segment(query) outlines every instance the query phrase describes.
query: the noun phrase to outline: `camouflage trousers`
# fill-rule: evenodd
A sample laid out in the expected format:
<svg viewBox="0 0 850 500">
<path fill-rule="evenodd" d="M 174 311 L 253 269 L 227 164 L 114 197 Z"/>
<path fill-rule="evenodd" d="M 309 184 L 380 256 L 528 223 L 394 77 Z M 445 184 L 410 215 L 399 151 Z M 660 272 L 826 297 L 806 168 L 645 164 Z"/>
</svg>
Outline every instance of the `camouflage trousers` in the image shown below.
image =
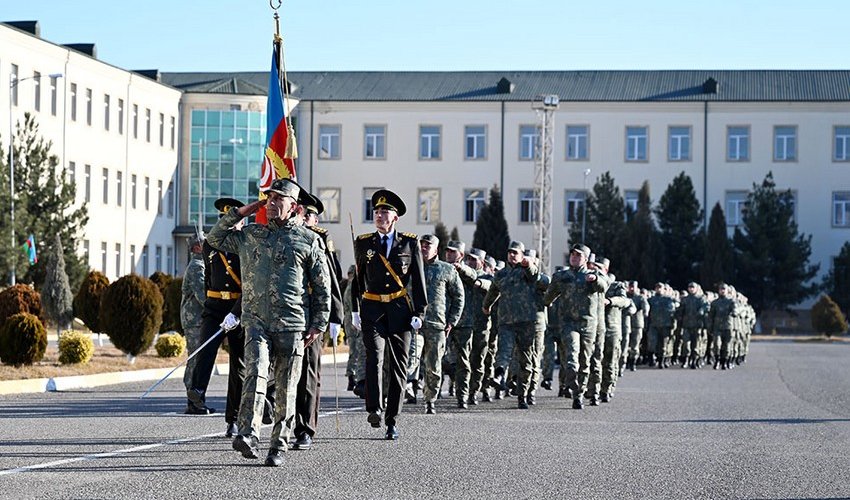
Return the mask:
<svg viewBox="0 0 850 500">
<path fill-rule="evenodd" d="M 352 376 L 356 381 L 365 380 L 365 349 L 362 338 L 362 332 L 354 327 L 350 322 L 346 321 L 345 326 L 345 333 L 349 348 L 349 356 L 346 368 L 346 376 Z"/>
<path fill-rule="evenodd" d="M 562 381 L 562 385 L 571 391 L 574 398 L 581 398 L 588 386 L 588 381 L 590 373 L 590 365 L 595 345 L 596 333 L 595 327 L 592 331 L 584 329 L 578 329 L 570 325 L 562 326 L 561 340 L 562 344 L 561 369 L 564 374 Z"/>
<path fill-rule="evenodd" d="M 700 328 L 682 327 L 682 341 L 681 356 L 686 359 L 689 359 L 693 357 L 699 358 L 705 355 L 705 338 L 704 330 Z"/>
<path fill-rule="evenodd" d="M 640 354 L 640 349 L 642 341 L 643 335 L 643 328 L 632 328 L 628 341 L 628 354 L 629 358 L 633 359 L 637 359 Z"/>
<path fill-rule="evenodd" d="M 471 371 L 471 356 L 473 336 L 473 332 L 472 328 L 464 328 L 458 327 L 451 330 L 449 340 L 456 357 L 454 376 L 455 386 L 455 395 L 458 401 L 466 401 L 470 393 Z"/>
<path fill-rule="evenodd" d="M 619 362 L 618 360 L 620 366 L 624 366 L 627 360 L 629 343 L 631 328 L 623 328 L 620 335 Z"/>
<path fill-rule="evenodd" d="M 678 359 L 681 354 L 682 356 L 682 351 L 684 339 L 684 328 L 678 328 L 673 331 L 672 346 L 671 357 L 672 355 L 674 359 Z"/>
<path fill-rule="evenodd" d="M 732 340 L 732 330 L 718 330 L 714 332 L 714 343 L 713 350 L 715 356 L 719 356 L 720 359 L 727 359 L 730 354 L 730 344 Z"/>
<path fill-rule="evenodd" d="M 601 383 L 603 354 L 605 342 L 605 330 L 597 328 L 596 335 L 594 339 L 594 346 L 590 362 L 589 376 L 585 396 L 592 399 L 599 395 Z"/>
<path fill-rule="evenodd" d="M 558 327 L 548 327 L 545 332 L 543 341 L 542 372 L 541 376 L 545 380 L 552 380 L 554 374 L 555 354 L 558 349 L 558 346 L 556 340 Z"/>
<path fill-rule="evenodd" d="M 274 365 L 273 372 L 276 388 L 274 419 L 269 447 L 285 451 L 295 423 L 295 403 L 298 383 L 301 372 L 304 351 L 303 332 L 276 332 L 268 331 L 255 325 L 245 325 L 245 359 L 246 371 L 237 423 L 240 435 L 245 436 L 253 435 L 259 439 L 265 400 L 270 363 Z"/>
<path fill-rule="evenodd" d="M 530 384 L 528 390 L 528 394 L 535 394 L 538 387 L 541 381 L 542 371 L 542 364 L 544 349 L 544 338 L 546 334 L 545 326 L 540 328 L 539 326 L 535 328 L 533 343 L 533 370 L 531 376 Z"/>
<path fill-rule="evenodd" d="M 648 333 L 649 340 L 648 349 L 648 354 L 655 354 L 657 359 L 661 359 L 672 355 L 672 326 L 650 326 Z"/>
<path fill-rule="evenodd" d="M 621 347 L 622 334 L 619 332 L 606 332 L 604 339 L 602 366 L 602 372 L 600 393 L 613 394 L 619 375 L 619 370 Z"/>
<path fill-rule="evenodd" d="M 190 354 L 194 352 L 201 344 L 201 324 L 184 327 L 184 334 L 187 346 L 187 353 Z M 187 391 L 191 390 L 192 386 L 192 378 L 195 367 L 197 363 L 197 355 L 187 362 L 184 373 L 183 380 L 184 385 Z"/>
<path fill-rule="evenodd" d="M 499 333 L 498 328 L 494 328 L 489 331 L 487 342 L 487 350 L 483 357 L 482 391 L 486 389 L 490 384 L 494 376 L 494 372 L 499 343 Z"/>
<path fill-rule="evenodd" d="M 439 393 L 442 383 L 442 360 L 445 353 L 446 345 L 446 333 L 442 330 L 422 328 L 419 332 L 421 335 L 416 336 L 424 340 L 421 353 L 420 368 L 424 376 L 424 384 L 423 391 L 426 402 L 435 402 Z"/>
<path fill-rule="evenodd" d="M 484 330 L 482 331 L 473 331 L 472 337 L 470 357 L 470 370 L 469 393 L 472 396 L 482 389 L 485 380 L 486 364 L 486 359 L 489 355 L 492 360 L 489 350 L 490 330 Z"/>
<path fill-rule="evenodd" d="M 506 370 L 510 365 L 513 352 L 515 347 L 518 364 L 517 377 L 517 393 L 523 395 L 527 393 L 531 385 L 534 368 L 534 351 L 536 332 L 534 322 L 503 324 L 499 325 L 500 337 L 496 365 Z"/>
<path fill-rule="evenodd" d="M 410 382 L 416 381 L 420 379 L 420 373 L 421 361 L 425 340 L 423 336 L 424 329 L 420 329 L 411 335 L 411 341 L 408 354 L 407 377 L 407 381 Z"/>
</svg>

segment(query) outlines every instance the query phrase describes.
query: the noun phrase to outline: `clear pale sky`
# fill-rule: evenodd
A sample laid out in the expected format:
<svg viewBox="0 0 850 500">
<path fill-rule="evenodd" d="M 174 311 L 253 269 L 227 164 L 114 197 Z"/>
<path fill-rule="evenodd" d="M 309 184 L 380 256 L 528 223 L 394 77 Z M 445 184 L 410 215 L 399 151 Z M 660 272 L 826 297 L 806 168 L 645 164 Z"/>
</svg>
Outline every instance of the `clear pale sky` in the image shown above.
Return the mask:
<svg viewBox="0 0 850 500">
<path fill-rule="evenodd" d="M 453 70 L 700 69 L 849 69 L 850 0 L 717 0 L 706 2 L 682 0 L 604 1 L 462 0 L 284 0 L 281 9 L 281 30 L 285 40 L 287 70 Z M 96 42 L 99 59 L 126 69 L 159 69 L 163 71 L 267 71 L 274 25 L 269 0 L 38 0 L 32 1 L 0 0 L 0 20 L 40 20 L 43 38 L 56 43 Z"/>
</svg>

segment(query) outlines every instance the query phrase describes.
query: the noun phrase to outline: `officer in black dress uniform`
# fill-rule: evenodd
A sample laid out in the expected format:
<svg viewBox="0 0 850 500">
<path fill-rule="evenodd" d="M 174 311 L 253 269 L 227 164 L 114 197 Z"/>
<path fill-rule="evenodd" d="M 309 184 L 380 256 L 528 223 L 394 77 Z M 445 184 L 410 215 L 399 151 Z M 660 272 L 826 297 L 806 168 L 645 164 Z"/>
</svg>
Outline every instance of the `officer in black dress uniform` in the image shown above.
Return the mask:
<svg viewBox="0 0 850 500">
<path fill-rule="evenodd" d="M 241 315 L 241 272 L 238 254 L 222 252 L 212 247 L 204 240 L 203 249 L 203 257 L 205 264 L 205 278 L 206 298 L 202 315 L 201 338 L 202 344 L 208 340 L 221 328 L 225 328 L 230 351 L 227 399 L 225 418 L 227 425 L 227 433 L 234 434 L 240 402 L 245 369 L 244 362 L 244 335 L 238 319 Z M 191 388 L 187 391 L 188 401 L 185 413 L 197 415 L 211 414 L 216 411 L 206 405 L 206 394 L 218 351 L 226 334 L 222 332 L 197 355 L 197 362 L 191 383 Z M 232 198 L 219 198 L 214 205 L 220 217 L 232 208 L 240 208 L 245 204 Z"/>
<path fill-rule="evenodd" d="M 317 429 L 321 379 L 320 372 L 321 367 L 322 339 L 316 339 L 305 347 L 301 375 L 297 388 L 295 412 L 296 422 L 294 429 L 295 440 L 292 446 L 293 450 L 305 450 L 310 449 Z M 339 283 L 341 276 L 341 269 L 335 253 L 333 243 L 327 230 L 318 226 L 318 217 L 324 210 L 323 204 L 317 197 L 302 189 L 298 201 L 304 217 L 304 225 L 319 235 L 325 244 L 325 254 L 330 276 L 331 305 L 330 309 L 329 328 L 332 341 L 336 340 L 344 317 L 341 290 Z"/>
<path fill-rule="evenodd" d="M 355 242 L 356 277 L 351 284 L 353 288 L 352 323 L 362 331 L 366 355 L 366 408 L 369 413 L 368 422 L 375 428 L 380 428 L 383 397 L 380 375 L 383 364 L 385 342 L 389 344 L 388 355 L 389 390 L 384 418 L 387 427 L 386 440 L 399 439 L 395 420 L 402 406 L 408 359 L 408 354 L 412 331 L 421 328 L 427 304 L 427 298 L 422 258 L 417 235 L 396 231 L 396 222 L 407 211 L 403 201 L 393 192 L 381 188 L 372 195 L 372 203 L 376 232 L 360 235 Z"/>
</svg>

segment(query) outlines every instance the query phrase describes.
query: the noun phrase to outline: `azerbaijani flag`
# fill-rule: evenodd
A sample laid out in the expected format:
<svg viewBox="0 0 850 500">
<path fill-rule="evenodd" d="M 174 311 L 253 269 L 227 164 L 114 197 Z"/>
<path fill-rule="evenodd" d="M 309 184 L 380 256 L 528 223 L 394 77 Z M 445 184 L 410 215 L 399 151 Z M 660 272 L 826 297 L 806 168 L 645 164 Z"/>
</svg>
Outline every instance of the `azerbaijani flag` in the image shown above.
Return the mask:
<svg viewBox="0 0 850 500">
<path fill-rule="evenodd" d="M 23 251 L 26 255 L 31 266 L 38 262 L 35 242 L 34 235 L 30 234 L 25 243 L 21 247 Z"/>
<path fill-rule="evenodd" d="M 269 188 L 274 180 L 280 178 L 287 178 L 296 179 L 296 173 L 294 163 L 293 154 L 287 154 L 287 141 L 295 141 L 294 133 L 290 138 L 290 132 L 287 128 L 287 122 L 285 118 L 284 103 L 281 93 L 278 63 L 278 49 L 274 48 L 270 74 L 268 96 L 266 112 L 267 116 L 267 126 L 266 149 L 259 182 L 260 199 L 266 198 L 263 192 Z M 263 224 L 267 223 L 265 206 L 256 215 L 256 222 Z"/>
</svg>

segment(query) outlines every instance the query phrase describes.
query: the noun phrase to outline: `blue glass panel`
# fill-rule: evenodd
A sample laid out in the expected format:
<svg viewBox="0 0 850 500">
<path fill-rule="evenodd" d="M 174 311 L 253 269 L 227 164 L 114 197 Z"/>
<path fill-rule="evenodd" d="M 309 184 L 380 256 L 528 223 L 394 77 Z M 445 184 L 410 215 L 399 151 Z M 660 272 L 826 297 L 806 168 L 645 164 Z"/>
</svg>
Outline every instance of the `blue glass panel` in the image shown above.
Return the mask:
<svg viewBox="0 0 850 500">
<path fill-rule="evenodd" d="M 220 168 L 218 162 L 208 162 L 206 166 L 205 175 L 207 182 L 208 187 L 209 185 L 209 181 L 212 179 L 218 179 L 220 175 Z"/>
<path fill-rule="evenodd" d="M 247 179 L 248 175 L 248 162 L 237 162 L 235 169 L 235 178 L 238 180 L 243 180 Z"/>
<path fill-rule="evenodd" d="M 233 192 L 233 180 L 222 180 L 220 183 L 220 188 L 219 195 L 222 197 L 229 196 L 227 197 L 232 197 L 234 193 Z"/>
<path fill-rule="evenodd" d="M 248 112 L 236 111 L 238 112 L 234 112 L 236 116 L 236 124 L 238 128 L 244 128 L 248 127 Z"/>
<path fill-rule="evenodd" d="M 191 142 L 194 144 L 199 143 L 205 139 L 205 127 L 192 127 L 191 132 Z"/>
<path fill-rule="evenodd" d="M 221 111 L 207 111 L 207 127 L 213 127 L 217 128 L 220 124 L 221 118 L 220 120 L 221 115 Z"/>
<path fill-rule="evenodd" d="M 234 111 L 226 111 L 221 113 L 221 124 L 222 128 L 232 128 L 235 122 L 234 117 Z"/>
<path fill-rule="evenodd" d="M 206 111 L 204 110 L 192 110 L 191 121 L 192 126 L 205 126 Z"/>
<path fill-rule="evenodd" d="M 221 142 L 221 136 L 220 131 L 218 127 L 207 127 L 207 136 L 204 142 L 211 144 L 216 144 Z"/>
<path fill-rule="evenodd" d="M 233 179 L 234 167 L 233 163 L 227 162 L 223 162 L 221 165 L 221 174 L 220 176 L 222 180 L 229 179 Z"/>
<path fill-rule="evenodd" d="M 261 122 L 261 113 L 257 112 L 249 112 L 248 116 L 249 120 L 248 124 L 250 128 L 259 129 Z"/>
</svg>

